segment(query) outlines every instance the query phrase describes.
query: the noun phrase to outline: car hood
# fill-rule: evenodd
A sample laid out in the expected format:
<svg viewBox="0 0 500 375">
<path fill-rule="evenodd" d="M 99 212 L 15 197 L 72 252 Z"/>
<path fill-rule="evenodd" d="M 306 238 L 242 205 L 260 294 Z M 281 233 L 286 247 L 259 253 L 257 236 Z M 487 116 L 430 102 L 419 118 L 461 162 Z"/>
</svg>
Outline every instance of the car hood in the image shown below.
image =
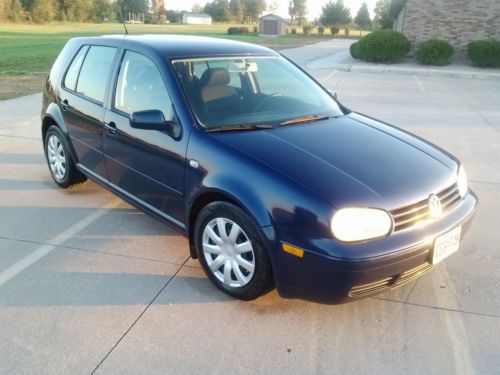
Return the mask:
<svg viewBox="0 0 500 375">
<path fill-rule="evenodd" d="M 310 123 L 292 125 L 273 129 L 220 133 L 213 133 L 220 141 L 249 156 L 300 184 L 338 208 L 352 205 L 390 209 L 421 200 L 451 185 L 455 180 L 457 164 L 453 157 L 434 146 L 401 130 L 357 114 L 352 114 L 341 117 Z"/>
</svg>

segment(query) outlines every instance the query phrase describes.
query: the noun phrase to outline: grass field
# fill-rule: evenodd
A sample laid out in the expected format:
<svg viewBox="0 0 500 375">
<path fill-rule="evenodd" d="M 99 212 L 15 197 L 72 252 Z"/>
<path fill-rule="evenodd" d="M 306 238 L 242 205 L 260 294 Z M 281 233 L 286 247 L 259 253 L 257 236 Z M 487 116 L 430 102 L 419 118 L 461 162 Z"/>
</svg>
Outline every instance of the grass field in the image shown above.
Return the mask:
<svg viewBox="0 0 500 375">
<path fill-rule="evenodd" d="M 73 37 L 109 34 L 123 34 L 124 30 L 122 24 L 90 24 L 56 23 L 47 25 L 15 24 L 0 24 L 0 100 L 40 91 L 43 78 L 47 73 L 52 63 L 67 40 Z M 289 34 L 276 38 L 262 37 L 255 33 L 239 35 L 227 35 L 227 28 L 234 25 L 225 24 L 197 25 L 167 24 L 169 25 L 127 25 L 130 34 L 142 34 L 147 33 L 201 35 L 238 40 L 267 46 L 274 49 L 281 49 L 313 43 L 331 38 L 331 35 L 318 35 L 304 36 L 299 29 L 297 34 Z M 252 30 L 253 26 L 247 26 Z"/>
</svg>

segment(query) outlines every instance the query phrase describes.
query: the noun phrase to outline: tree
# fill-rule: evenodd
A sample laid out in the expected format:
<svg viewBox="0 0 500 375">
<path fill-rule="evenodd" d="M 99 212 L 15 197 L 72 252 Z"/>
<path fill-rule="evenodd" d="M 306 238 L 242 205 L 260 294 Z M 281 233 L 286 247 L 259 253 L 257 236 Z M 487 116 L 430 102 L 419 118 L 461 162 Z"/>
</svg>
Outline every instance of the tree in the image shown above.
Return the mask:
<svg viewBox="0 0 500 375">
<path fill-rule="evenodd" d="M 182 21 L 182 12 L 180 11 L 171 10 L 167 10 L 165 11 L 166 19 L 171 23 L 181 23 Z"/>
<path fill-rule="evenodd" d="M 278 12 L 279 8 L 279 1 L 277 0 L 273 0 L 269 2 L 267 6 L 267 11 L 272 14 L 276 14 Z"/>
<path fill-rule="evenodd" d="M 303 25 L 306 16 L 307 10 L 306 4 L 306 0 L 292 0 L 293 7 L 294 9 L 294 13 L 296 20 L 297 20 L 299 25 Z"/>
<path fill-rule="evenodd" d="M 230 0 L 230 8 L 233 19 L 238 23 L 243 23 L 244 20 L 245 10 L 244 4 L 242 0 Z"/>
<path fill-rule="evenodd" d="M 265 0 L 245 0 L 243 1 L 245 12 L 245 18 L 250 22 L 257 22 L 260 14 L 266 9 L 266 4 Z"/>
<path fill-rule="evenodd" d="M 374 11 L 375 15 L 374 20 L 382 29 L 392 29 L 393 24 L 393 20 L 389 18 L 389 11 L 391 0 L 378 0 L 375 7 Z"/>
<path fill-rule="evenodd" d="M 214 0 L 207 3 L 205 6 L 203 11 L 211 16 L 214 21 L 219 22 L 228 22 L 231 18 L 231 14 L 228 0 Z"/>
<path fill-rule="evenodd" d="M 350 10 L 344 5 L 343 0 L 337 0 L 334 2 L 331 0 L 322 7 L 322 13 L 320 17 L 320 22 L 324 25 L 329 27 L 338 29 L 339 26 L 345 25 L 351 22 Z"/>
<path fill-rule="evenodd" d="M 249 20 L 251 22 L 257 22 L 259 17 L 261 13 L 265 11 L 266 7 L 266 3 L 265 0 L 244 0 L 245 10 L 246 16 Z"/>
<path fill-rule="evenodd" d="M 192 12 L 195 13 L 202 13 L 203 11 L 203 6 L 199 3 L 195 3 L 192 7 Z"/>
<path fill-rule="evenodd" d="M 16 22 L 20 21 L 24 17 L 24 13 L 22 5 L 20 1 L 21 0 L 9 0 L 11 1 L 7 1 L 6 8 L 6 17 L 7 17 L 9 21 Z"/>
<path fill-rule="evenodd" d="M 5 20 L 5 0 L 0 0 L 0 22 Z"/>
<path fill-rule="evenodd" d="M 124 20 L 128 19 L 129 14 L 138 14 L 145 13 L 147 8 L 147 4 L 146 0 L 118 0 L 116 2 L 120 18 Z"/>
<path fill-rule="evenodd" d="M 288 11 L 290 16 L 290 20 L 292 28 L 294 27 L 295 23 L 295 18 L 296 14 L 295 9 L 293 5 L 293 1 L 291 0 L 289 2 Z"/>
<path fill-rule="evenodd" d="M 366 2 L 363 2 L 354 20 L 356 24 L 360 30 L 366 30 L 370 29 L 372 25 L 371 21 L 370 16 Z"/>
<path fill-rule="evenodd" d="M 116 20 L 116 3 L 109 0 L 93 0 L 93 5 L 90 16 L 91 20 L 95 22 L 101 22 L 105 20 L 112 21 Z"/>
<path fill-rule="evenodd" d="M 56 6 L 53 0 L 34 0 L 33 7 L 31 11 L 32 16 L 32 20 L 36 23 L 44 23 L 53 21 L 55 17 L 56 13 Z"/>
</svg>

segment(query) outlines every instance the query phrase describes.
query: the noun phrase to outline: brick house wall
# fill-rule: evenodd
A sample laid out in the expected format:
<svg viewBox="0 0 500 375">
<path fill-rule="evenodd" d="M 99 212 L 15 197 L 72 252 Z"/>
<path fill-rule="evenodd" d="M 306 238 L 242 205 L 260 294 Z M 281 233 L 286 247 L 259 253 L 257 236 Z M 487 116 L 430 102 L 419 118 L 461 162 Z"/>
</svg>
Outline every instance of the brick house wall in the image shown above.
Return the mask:
<svg viewBox="0 0 500 375">
<path fill-rule="evenodd" d="M 465 60 L 467 44 L 472 40 L 485 39 L 500 39 L 500 0 L 407 0 L 395 19 L 394 29 L 404 33 L 412 43 L 412 51 L 423 41 L 433 38 L 438 38 L 446 40 L 455 48 L 455 60 Z"/>
</svg>

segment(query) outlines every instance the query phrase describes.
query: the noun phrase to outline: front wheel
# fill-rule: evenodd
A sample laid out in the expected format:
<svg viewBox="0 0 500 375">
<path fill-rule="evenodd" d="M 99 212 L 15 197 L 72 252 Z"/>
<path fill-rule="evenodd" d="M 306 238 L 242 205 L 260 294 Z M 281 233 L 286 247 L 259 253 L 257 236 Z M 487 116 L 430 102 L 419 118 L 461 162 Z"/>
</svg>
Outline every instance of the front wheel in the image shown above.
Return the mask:
<svg viewBox="0 0 500 375">
<path fill-rule="evenodd" d="M 256 298 L 269 290 L 272 283 L 271 265 L 265 248 L 258 232 L 258 226 L 252 218 L 237 206 L 226 202 L 215 202 L 208 205 L 200 212 L 195 225 L 195 242 L 199 260 L 209 279 L 221 290 L 234 297 L 244 300 L 250 300 Z"/>
<path fill-rule="evenodd" d="M 69 147 L 64 135 L 58 126 L 52 125 L 47 131 L 44 142 L 44 147 L 46 158 L 53 180 L 61 187 L 65 188 L 78 183 L 84 182 L 86 178 L 81 172 L 77 170 L 69 153 Z"/>
</svg>

